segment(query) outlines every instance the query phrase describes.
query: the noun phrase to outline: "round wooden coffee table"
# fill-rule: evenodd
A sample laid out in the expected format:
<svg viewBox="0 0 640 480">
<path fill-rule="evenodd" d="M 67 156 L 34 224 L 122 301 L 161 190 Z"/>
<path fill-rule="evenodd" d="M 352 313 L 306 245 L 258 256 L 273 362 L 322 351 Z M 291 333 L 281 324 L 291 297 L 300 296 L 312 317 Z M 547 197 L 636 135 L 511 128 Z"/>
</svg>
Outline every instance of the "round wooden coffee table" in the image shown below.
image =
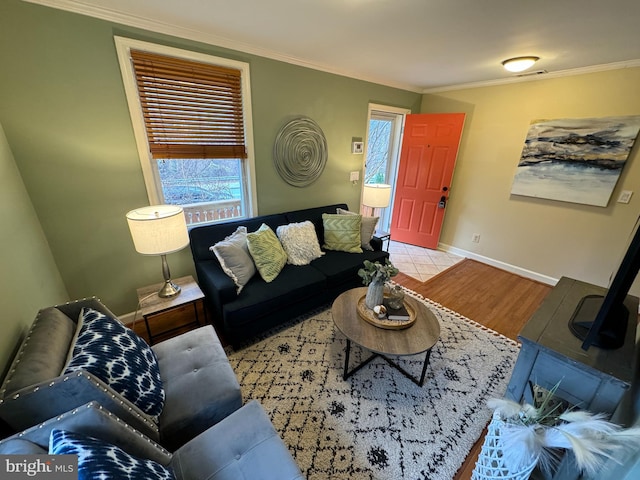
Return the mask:
<svg viewBox="0 0 640 480">
<path fill-rule="evenodd" d="M 367 287 L 362 287 L 349 290 L 341 294 L 333 303 L 331 311 L 334 322 L 339 331 L 344 334 L 347 340 L 344 370 L 343 376 L 345 380 L 375 358 L 379 356 L 392 366 L 397 369 L 419 386 L 423 384 L 432 348 L 440 337 L 440 326 L 436 317 L 423 303 L 409 296 L 404 297 L 416 311 L 416 322 L 406 329 L 396 330 L 383 329 L 373 325 L 361 318 L 357 311 L 357 302 L 366 293 Z M 406 356 L 419 354 L 426 352 L 426 354 L 420 379 L 417 379 L 397 364 L 384 355 Z M 349 371 L 349 361 L 351 341 L 375 353 L 371 357 Z"/>
</svg>

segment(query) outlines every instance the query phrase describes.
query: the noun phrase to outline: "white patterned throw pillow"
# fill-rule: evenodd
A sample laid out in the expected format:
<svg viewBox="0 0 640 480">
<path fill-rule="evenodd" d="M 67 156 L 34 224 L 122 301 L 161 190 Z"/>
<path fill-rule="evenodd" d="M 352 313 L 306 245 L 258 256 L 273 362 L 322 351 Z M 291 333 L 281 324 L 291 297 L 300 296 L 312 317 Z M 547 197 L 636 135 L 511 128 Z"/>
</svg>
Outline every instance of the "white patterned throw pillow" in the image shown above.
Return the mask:
<svg viewBox="0 0 640 480">
<path fill-rule="evenodd" d="M 292 223 L 277 227 L 276 233 L 288 257 L 287 263 L 294 265 L 308 265 L 311 261 L 325 254 L 320 248 L 315 228 L 312 222 L 308 221 L 297 223 Z"/>
</svg>

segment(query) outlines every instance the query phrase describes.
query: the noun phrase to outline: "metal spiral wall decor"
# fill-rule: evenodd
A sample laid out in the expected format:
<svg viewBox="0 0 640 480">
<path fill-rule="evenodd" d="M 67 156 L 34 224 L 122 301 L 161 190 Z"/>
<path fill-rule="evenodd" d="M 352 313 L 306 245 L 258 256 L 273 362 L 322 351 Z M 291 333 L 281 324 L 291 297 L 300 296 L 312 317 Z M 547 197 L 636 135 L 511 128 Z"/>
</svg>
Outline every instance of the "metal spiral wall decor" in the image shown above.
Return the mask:
<svg viewBox="0 0 640 480">
<path fill-rule="evenodd" d="M 273 154 L 275 167 L 281 178 L 291 185 L 297 187 L 305 187 L 314 182 L 321 174 L 327 162 L 327 146 L 326 139 L 320 127 L 312 119 L 305 117 L 299 117 L 285 124 L 276 137 Z"/>
</svg>

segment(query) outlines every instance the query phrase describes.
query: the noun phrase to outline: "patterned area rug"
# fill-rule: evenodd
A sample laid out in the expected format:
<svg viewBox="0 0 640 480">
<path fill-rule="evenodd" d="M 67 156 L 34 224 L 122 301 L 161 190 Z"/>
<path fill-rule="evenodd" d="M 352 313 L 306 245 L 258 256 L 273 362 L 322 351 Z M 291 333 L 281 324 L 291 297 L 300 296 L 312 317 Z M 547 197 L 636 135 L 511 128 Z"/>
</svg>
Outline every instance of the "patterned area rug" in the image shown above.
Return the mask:
<svg viewBox="0 0 640 480">
<path fill-rule="evenodd" d="M 491 412 L 486 406 L 487 398 L 504 395 L 518 352 L 518 344 L 450 310 L 407 291 L 421 300 L 434 312 L 441 325 L 441 338 L 433 349 L 424 385 L 420 388 L 379 357 L 344 381 L 342 377 L 346 340 L 335 327 L 329 309 L 298 320 L 254 344 L 230 353 L 230 360 L 240 382 L 245 400 L 256 399 L 260 401 L 308 480 L 369 479 L 411 479 L 448 480 L 454 476 L 490 419 Z M 406 370 L 419 377 L 425 355 L 393 358 Z M 368 352 L 352 344 L 351 365 L 369 357 Z"/>
</svg>

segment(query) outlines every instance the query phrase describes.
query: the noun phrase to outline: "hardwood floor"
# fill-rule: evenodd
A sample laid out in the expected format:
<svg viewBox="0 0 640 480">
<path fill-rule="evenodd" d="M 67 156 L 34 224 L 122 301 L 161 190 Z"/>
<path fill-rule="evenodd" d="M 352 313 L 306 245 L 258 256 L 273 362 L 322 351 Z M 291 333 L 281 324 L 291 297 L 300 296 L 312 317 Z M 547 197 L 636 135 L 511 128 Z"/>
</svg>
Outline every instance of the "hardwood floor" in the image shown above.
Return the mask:
<svg viewBox="0 0 640 480">
<path fill-rule="evenodd" d="M 517 339 L 517 335 L 551 289 L 548 285 L 525 278 L 473 260 L 466 259 L 424 282 L 400 273 L 393 279 L 398 283 L 512 339 Z M 465 480 L 470 479 L 484 439 L 484 432 L 474 446 L 454 480 Z"/>
</svg>

